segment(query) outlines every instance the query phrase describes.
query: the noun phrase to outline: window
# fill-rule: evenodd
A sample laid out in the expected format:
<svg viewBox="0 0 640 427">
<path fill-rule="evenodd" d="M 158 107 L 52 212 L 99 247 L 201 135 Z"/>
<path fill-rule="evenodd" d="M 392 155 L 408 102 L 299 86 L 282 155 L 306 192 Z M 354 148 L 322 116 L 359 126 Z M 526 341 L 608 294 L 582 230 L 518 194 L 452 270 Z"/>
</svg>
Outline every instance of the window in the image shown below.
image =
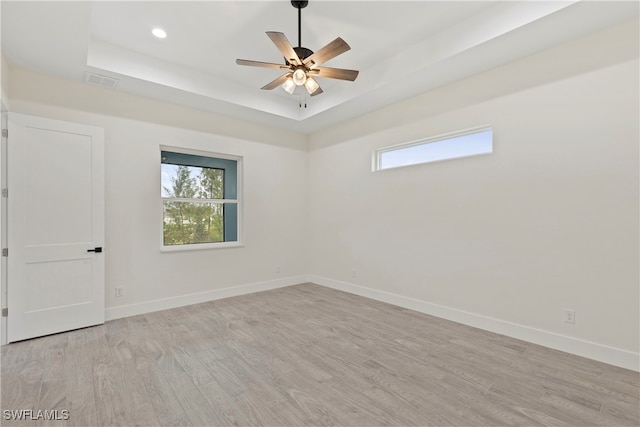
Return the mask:
<svg viewBox="0 0 640 427">
<path fill-rule="evenodd" d="M 493 147 L 493 131 L 491 127 L 483 127 L 445 135 L 377 150 L 374 159 L 374 170 L 380 170 L 445 160 L 492 153 Z"/>
<path fill-rule="evenodd" d="M 161 150 L 161 193 L 163 213 L 163 250 L 192 249 L 199 249 L 228 246 L 239 246 L 239 181 L 240 159 L 224 156 L 199 154 Z"/>
</svg>

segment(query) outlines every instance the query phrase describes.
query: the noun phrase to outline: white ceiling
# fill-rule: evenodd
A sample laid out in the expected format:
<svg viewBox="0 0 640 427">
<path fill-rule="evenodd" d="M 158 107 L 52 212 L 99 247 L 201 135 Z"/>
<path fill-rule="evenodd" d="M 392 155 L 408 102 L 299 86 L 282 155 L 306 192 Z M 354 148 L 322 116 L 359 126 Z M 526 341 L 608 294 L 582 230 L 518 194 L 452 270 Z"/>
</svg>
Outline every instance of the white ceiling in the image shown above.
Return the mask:
<svg viewBox="0 0 640 427">
<path fill-rule="evenodd" d="M 361 70 L 356 82 L 318 79 L 325 93 L 310 99 L 300 91 L 291 96 L 278 87 L 272 91 L 259 90 L 262 86 L 280 75 L 281 70 L 238 66 L 235 58 L 281 63 L 284 59 L 266 35 L 266 31 L 283 31 L 293 45 L 297 45 L 297 10 L 287 1 L 149 1 L 43 2 L 2 0 L 2 51 L 10 64 L 81 82 L 86 71 L 120 79 L 115 90 L 136 94 L 296 131 L 310 133 L 452 82 L 507 63 L 558 44 L 630 19 L 638 19 L 638 1 L 346 1 L 312 0 L 302 12 L 302 45 L 315 51 L 340 35 L 351 46 L 351 50 L 327 62 L 326 66 Z M 156 39 L 149 32 L 158 25 L 169 33 L 165 40 Z"/>
</svg>

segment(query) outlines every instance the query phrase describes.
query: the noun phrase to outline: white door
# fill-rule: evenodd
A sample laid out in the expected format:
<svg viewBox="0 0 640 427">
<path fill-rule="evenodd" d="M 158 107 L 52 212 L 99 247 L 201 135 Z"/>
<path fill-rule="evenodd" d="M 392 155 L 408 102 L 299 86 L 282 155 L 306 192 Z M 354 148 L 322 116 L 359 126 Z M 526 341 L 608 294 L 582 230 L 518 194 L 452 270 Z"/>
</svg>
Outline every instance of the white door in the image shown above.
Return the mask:
<svg viewBox="0 0 640 427">
<path fill-rule="evenodd" d="M 8 216 L 8 341 L 11 342 L 97 324 L 104 323 L 104 255 L 101 251 L 104 241 L 104 129 L 54 120 L 9 113 L 7 158 Z"/>
</svg>

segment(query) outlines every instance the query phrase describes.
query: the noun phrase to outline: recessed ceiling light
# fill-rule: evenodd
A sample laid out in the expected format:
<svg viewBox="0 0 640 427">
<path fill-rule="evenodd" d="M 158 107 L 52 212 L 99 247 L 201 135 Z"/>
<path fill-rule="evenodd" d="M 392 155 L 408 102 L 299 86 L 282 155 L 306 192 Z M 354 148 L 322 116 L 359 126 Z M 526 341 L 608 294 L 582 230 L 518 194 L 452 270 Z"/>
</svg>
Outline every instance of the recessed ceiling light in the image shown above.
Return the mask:
<svg viewBox="0 0 640 427">
<path fill-rule="evenodd" d="M 155 37 L 163 39 L 167 37 L 167 33 L 162 29 L 160 28 L 154 28 L 153 30 L 152 28 L 152 33 Z"/>
</svg>

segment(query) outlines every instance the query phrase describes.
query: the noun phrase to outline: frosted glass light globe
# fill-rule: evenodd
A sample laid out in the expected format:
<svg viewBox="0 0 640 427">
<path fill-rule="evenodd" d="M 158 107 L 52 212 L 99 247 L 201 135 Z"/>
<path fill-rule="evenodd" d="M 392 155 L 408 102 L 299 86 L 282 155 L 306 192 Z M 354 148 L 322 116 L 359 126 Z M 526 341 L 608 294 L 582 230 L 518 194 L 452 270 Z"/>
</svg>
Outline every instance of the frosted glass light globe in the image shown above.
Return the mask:
<svg viewBox="0 0 640 427">
<path fill-rule="evenodd" d="M 307 78 L 306 73 L 303 69 L 299 68 L 293 72 L 293 76 L 292 77 L 293 81 L 297 86 L 301 86 L 305 83 Z"/>
<path fill-rule="evenodd" d="M 296 87 L 296 86 L 293 81 L 292 78 L 288 78 L 282 85 L 282 88 L 290 94 L 293 94 Z"/>
</svg>

